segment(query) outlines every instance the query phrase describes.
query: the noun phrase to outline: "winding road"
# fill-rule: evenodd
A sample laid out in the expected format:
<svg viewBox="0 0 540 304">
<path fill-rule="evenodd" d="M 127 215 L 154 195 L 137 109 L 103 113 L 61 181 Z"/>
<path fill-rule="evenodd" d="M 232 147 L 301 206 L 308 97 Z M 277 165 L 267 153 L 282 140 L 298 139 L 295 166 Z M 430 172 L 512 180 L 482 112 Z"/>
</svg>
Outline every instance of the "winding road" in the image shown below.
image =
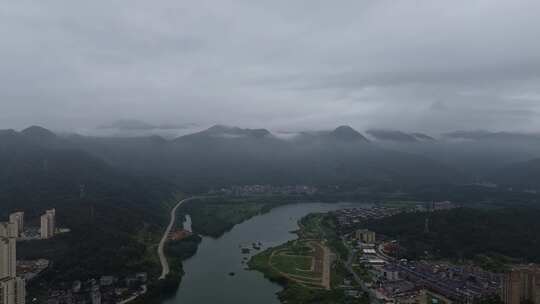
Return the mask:
<svg viewBox="0 0 540 304">
<path fill-rule="evenodd" d="M 179 201 L 177 204 L 170 212 L 170 220 L 169 224 L 166 229 L 160 242 L 158 248 L 158 254 L 162 268 L 162 272 L 159 278 L 161 280 L 165 278 L 170 272 L 169 264 L 164 252 L 164 247 L 167 241 L 169 235 L 174 225 L 176 218 L 176 212 L 179 207 L 185 202 L 196 198 L 192 197 Z"/>
</svg>

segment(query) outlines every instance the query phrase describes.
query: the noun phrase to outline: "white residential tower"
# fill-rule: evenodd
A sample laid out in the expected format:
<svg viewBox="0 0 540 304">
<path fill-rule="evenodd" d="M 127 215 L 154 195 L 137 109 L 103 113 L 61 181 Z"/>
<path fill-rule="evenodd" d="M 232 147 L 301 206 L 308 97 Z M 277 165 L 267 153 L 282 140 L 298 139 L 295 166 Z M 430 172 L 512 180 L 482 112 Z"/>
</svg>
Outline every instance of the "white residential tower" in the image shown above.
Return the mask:
<svg viewBox="0 0 540 304">
<path fill-rule="evenodd" d="M 41 216 L 41 226 L 40 230 L 41 238 L 44 239 L 48 239 L 53 237 L 55 233 L 55 209 L 51 209 L 46 211 L 46 213 Z"/>
</svg>

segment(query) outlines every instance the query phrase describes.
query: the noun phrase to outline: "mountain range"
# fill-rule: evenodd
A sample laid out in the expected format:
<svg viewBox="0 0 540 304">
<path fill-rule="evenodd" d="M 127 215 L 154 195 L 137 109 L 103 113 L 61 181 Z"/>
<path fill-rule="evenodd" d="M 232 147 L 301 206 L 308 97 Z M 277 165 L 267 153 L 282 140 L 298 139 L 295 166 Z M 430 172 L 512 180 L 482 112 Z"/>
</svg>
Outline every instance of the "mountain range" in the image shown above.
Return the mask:
<svg viewBox="0 0 540 304">
<path fill-rule="evenodd" d="M 168 140 L 158 136 L 122 137 L 97 137 L 77 135 L 57 135 L 46 129 L 34 126 L 19 132 L 8 130 L 0 132 L 1 146 L 10 141 L 12 146 L 21 149 L 45 149 L 48 153 L 76 155 L 81 159 L 94 160 L 101 164 L 90 167 L 105 167 L 128 175 L 154 177 L 166 180 L 188 190 L 201 190 L 214 187 L 238 184 L 268 183 L 277 184 L 337 184 L 345 182 L 362 183 L 424 184 L 447 183 L 465 183 L 477 180 L 490 180 L 513 184 L 512 180 L 500 178 L 500 171 L 518 167 L 523 172 L 527 167 L 521 163 L 533 161 L 540 155 L 540 141 L 536 142 L 535 137 L 515 136 L 510 146 L 508 136 L 495 136 L 491 133 L 479 133 L 471 140 L 469 133 L 457 132 L 436 139 L 426 134 L 384 130 L 368 130 L 365 135 L 348 126 L 340 126 L 332 130 L 299 132 L 286 138 L 274 134 L 266 129 L 251 129 L 221 125 L 215 125 L 205 130 Z M 449 138 L 467 137 L 467 140 L 445 140 Z"/>
</svg>

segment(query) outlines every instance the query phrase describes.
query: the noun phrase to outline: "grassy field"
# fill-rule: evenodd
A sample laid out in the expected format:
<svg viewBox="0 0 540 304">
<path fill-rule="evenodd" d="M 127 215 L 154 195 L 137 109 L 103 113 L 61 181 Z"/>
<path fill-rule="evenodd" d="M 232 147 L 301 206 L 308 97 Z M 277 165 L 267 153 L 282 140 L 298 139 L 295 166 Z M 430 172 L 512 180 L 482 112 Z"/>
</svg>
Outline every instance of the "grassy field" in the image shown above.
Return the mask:
<svg viewBox="0 0 540 304">
<path fill-rule="evenodd" d="M 313 271 L 303 271 L 306 269 L 311 269 L 311 265 L 313 250 L 305 244 L 308 241 L 292 241 L 280 246 L 269 249 L 252 257 L 248 264 L 251 269 L 261 271 L 269 279 L 280 284 L 285 287 L 278 295 L 282 302 L 292 304 L 297 304 L 320 303 L 324 304 L 355 303 L 345 297 L 344 292 L 336 289 L 330 290 L 325 290 L 321 285 L 321 274 Z M 297 253 L 308 254 L 304 256 L 289 255 L 292 253 Z"/>
<path fill-rule="evenodd" d="M 284 278 L 304 286 L 321 288 L 322 276 L 321 268 L 314 266 L 318 263 L 321 264 L 320 257 L 317 257 L 311 241 L 297 240 L 299 241 L 292 241 L 278 247 L 272 248 L 257 255 L 252 258 L 249 263 L 250 268 L 264 270 L 263 273 L 268 273 L 271 279 Z"/>
<path fill-rule="evenodd" d="M 324 213 L 312 213 L 301 219 L 300 223 L 301 229 L 299 232 L 299 236 L 303 238 L 325 240 L 327 246 L 342 259 L 346 261 L 348 254 L 348 250 L 343 244 L 336 232 L 336 223 L 334 222 L 334 218 Z"/>
<path fill-rule="evenodd" d="M 289 255 L 285 253 L 279 253 L 272 258 L 272 264 L 278 271 L 289 274 L 295 274 L 299 275 L 314 274 L 311 269 L 313 261 L 313 258 L 309 256 L 295 256 Z"/>
<path fill-rule="evenodd" d="M 324 232 L 322 228 L 322 220 L 325 214 L 313 213 L 301 219 L 300 223 L 301 229 L 299 233 L 302 238 L 316 239 L 320 239 L 324 238 Z"/>
<path fill-rule="evenodd" d="M 297 232 L 299 239 L 264 251 L 252 257 L 248 264 L 250 269 L 261 271 L 267 278 L 284 286 L 284 289 L 277 294 L 283 303 L 294 304 L 309 304 L 313 303 L 330 304 L 346 303 L 351 304 L 365 304 L 370 301 L 366 298 L 355 298 L 347 297 L 341 286 L 345 278 L 350 276 L 340 260 L 336 261 L 330 265 L 330 289 L 326 290 L 323 281 L 324 244 L 328 244 L 331 249 L 335 252 L 330 243 L 334 242 L 342 244 L 332 229 L 333 227 L 326 214 L 311 214 L 300 220 L 300 230 Z"/>
</svg>

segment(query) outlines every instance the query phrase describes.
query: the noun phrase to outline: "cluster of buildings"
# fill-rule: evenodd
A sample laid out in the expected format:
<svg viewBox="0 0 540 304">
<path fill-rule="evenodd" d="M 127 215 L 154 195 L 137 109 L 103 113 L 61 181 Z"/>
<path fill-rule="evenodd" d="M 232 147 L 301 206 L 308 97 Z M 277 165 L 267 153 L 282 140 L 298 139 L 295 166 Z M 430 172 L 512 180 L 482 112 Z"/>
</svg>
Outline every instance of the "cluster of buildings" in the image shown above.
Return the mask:
<svg viewBox="0 0 540 304">
<path fill-rule="evenodd" d="M 59 284 L 57 288 L 49 290 L 46 304 L 109 304 L 126 303 L 147 292 L 147 282 L 148 278 L 146 273 L 139 273 L 120 279 L 119 277 L 111 276 L 105 276 L 95 279 L 91 279 L 83 282 L 78 280 L 70 283 Z"/>
<path fill-rule="evenodd" d="M 525 303 L 540 304 L 540 268 L 536 265 L 521 265 L 515 266 L 510 270 L 503 274 L 486 271 L 476 266 L 458 266 L 446 263 L 402 261 L 388 263 L 378 269 L 378 278 L 376 283 L 377 295 L 388 302 L 413 304 L 412 303 L 427 304 L 436 302 L 445 304 L 462 303 L 471 304 L 480 299 L 492 296 L 497 296 L 506 304 L 520 304 Z"/>
<path fill-rule="evenodd" d="M 342 232 L 350 231 L 352 228 L 357 227 L 363 223 L 369 220 L 374 220 L 383 218 L 395 215 L 402 212 L 404 210 L 396 208 L 380 207 L 372 206 L 374 207 L 370 207 L 350 208 L 338 210 L 334 212 L 337 220 L 338 230 Z"/>
<path fill-rule="evenodd" d="M 266 195 L 312 195 L 317 193 L 317 188 L 312 186 L 302 185 L 283 186 L 263 185 L 243 185 L 241 186 L 234 186 L 230 188 L 226 188 L 218 190 L 212 192 L 218 192 L 221 194 L 237 196 Z"/>
<path fill-rule="evenodd" d="M 419 261 L 395 260 L 381 253 L 378 244 L 366 242 L 371 240 L 372 231 L 364 230 L 359 230 L 351 236 L 356 239 L 362 240 L 359 250 L 359 254 L 352 269 L 363 269 L 369 276 L 369 283 L 363 278 L 365 286 L 376 299 L 378 303 L 407 304 L 449 304 L 458 303 L 471 304 L 486 297 L 500 295 L 504 281 L 504 275 L 490 272 L 472 265 L 460 266 L 448 263 Z"/>
<path fill-rule="evenodd" d="M 458 206 L 450 201 L 440 201 L 438 202 L 433 202 L 427 203 L 426 209 L 427 207 L 428 211 L 432 211 L 430 212 L 440 211 L 449 210 L 457 208 Z"/>
<path fill-rule="evenodd" d="M 486 271 L 474 266 L 458 266 L 450 264 L 419 261 L 401 261 L 399 262 L 391 262 L 379 268 L 379 275 L 376 286 L 378 287 L 377 292 L 383 299 L 391 299 L 395 302 L 405 303 L 413 301 L 419 302 L 428 297 L 444 303 L 473 303 L 480 299 L 499 294 L 502 285 L 502 275 Z"/>
<path fill-rule="evenodd" d="M 355 228 L 370 220 L 376 220 L 391 216 L 405 212 L 433 212 L 449 210 L 460 207 L 451 201 L 433 201 L 435 202 L 422 203 L 418 203 L 410 208 L 396 208 L 380 206 L 376 206 L 344 209 L 339 210 L 334 213 L 336 217 L 339 231 L 343 233 Z"/>
<path fill-rule="evenodd" d="M 26 295 L 25 280 L 17 276 L 16 265 L 16 242 L 18 235 L 17 223 L 11 222 L 1 222 L 0 225 L 0 304 L 24 304 Z"/>
<path fill-rule="evenodd" d="M 503 274 L 491 272 L 474 265 L 456 265 L 445 262 L 414 261 L 400 260 L 391 257 L 391 252 L 395 250 L 396 242 L 377 242 L 376 233 L 367 229 L 358 229 L 346 234 L 357 250 L 358 255 L 354 265 L 368 272 L 372 282 L 364 285 L 377 298 L 379 303 L 408 304 L 452 304 L 457 303 L 472 304 L 489 297 L 498 297 L 506 304 L 540 304 L 540 266 L 534 265 L 521 265 L 515 266 L 509 271 Z M 362 219 L 371 216 L 380 216 L 391 213 L 391 211 L 368 213 L 363 210 L 347 210 L 339 212 L 346 218 L 350 217 L 356 218 L 359 212 Z M 454 208 L 444 203 L 440 208 Z"/>
</svg>

